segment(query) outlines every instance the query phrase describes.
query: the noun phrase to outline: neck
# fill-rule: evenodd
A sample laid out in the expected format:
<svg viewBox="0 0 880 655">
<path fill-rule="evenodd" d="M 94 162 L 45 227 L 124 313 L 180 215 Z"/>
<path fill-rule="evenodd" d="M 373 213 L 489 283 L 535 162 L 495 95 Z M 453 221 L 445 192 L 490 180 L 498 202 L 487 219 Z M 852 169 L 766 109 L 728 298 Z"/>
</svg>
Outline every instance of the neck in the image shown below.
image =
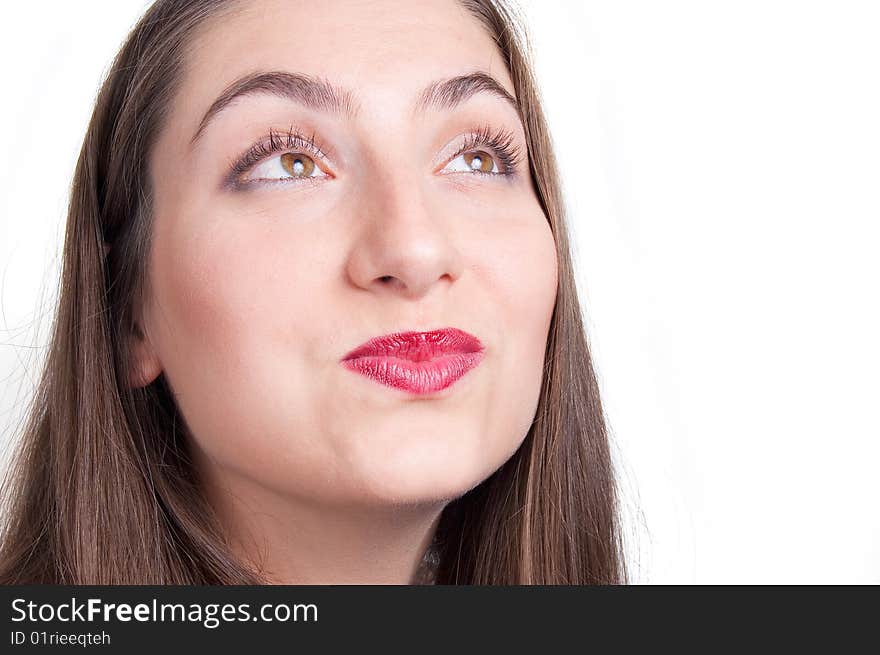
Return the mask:
<svg viewBox="0 0 880 655">
<path fill-rule="evenodd" d="M 423 582 L 423 558 L 431 542 L 445 502 L 390 506 L 354 506 L 320 505 L 303 498 L 286 496 L 240 479 L 215 480 L 208 485 L 208 495 L 220 518 L 221 524 L 235 553 L 269 584 L 315 585 L 366 584 L 417 584 Z"/>
</svg>

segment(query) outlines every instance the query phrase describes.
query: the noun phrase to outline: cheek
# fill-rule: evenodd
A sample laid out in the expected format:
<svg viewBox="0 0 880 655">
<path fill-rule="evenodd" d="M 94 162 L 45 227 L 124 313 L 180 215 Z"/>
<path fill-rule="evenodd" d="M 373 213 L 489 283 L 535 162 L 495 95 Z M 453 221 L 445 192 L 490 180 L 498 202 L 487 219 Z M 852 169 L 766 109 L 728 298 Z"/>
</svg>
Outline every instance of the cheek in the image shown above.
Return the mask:
<svg viewBox="0 0 880 655">
<path fill-rule="evenodd" d="M 558 281 L 556 246 L 550 227 L 542 215 L 541 219 L 524 225 L 519 229 L 513 231 L 506 248 L 499 253 L 496 262 L 499 284 L 509 302 L 510 308 L 520 319 L 523 328 L 541 337 L 540 341 L 544 342 L 556 296 Z"/>
<path fill-rule="evenodd" d="M 556 296 L 558 281 L 556 245 L 549 225 L 540 210 L 537 215 L 524 218 L 516 222 L 503 222 L 484 244 L 484 252 L 479 257 L 487 279 L 491 281 L 491 301 L 488 307 L 494 307 L 504 315 L 499 317 L 510 332 L 502 336 L 505 341 L 510 340 L 516 349 L 527 348 L 527 350 L 517 350 L 516 354 L 533 363 L 535 350 L 540 348 L 542 356 Z M 485 249 L 485 243 L 491 243 L 493 247 Z"/>
<path fill-rule="evenodd" d="M 318 290 L 322 268 L 315 260 L 320 254 L 274 223 L 227 217 L 190 233 L 182 228 L 168 230 L 167 237 L 158 229 L 152 264 L 154 284 L 151 320 L 165 373 L 191 432 L 202 449 L 225 461 L 240 461 L 243 444 L 252 444 L 248 457 L 255 468 L 270 466 L 272 449 L 252 447 L 274 437 L 291 415 L 299 413 L 313 401 L 302 371 L 310 369 L 310 344 L 317 336 L 310 333 L 310 318 L 332 311 L 321 303 L 327 294 Z"/>
<path fill-rule="evenodd" d="M 532 423 L 537 406 L 541 387 L 547 338 L 556 298 L 558 279 L 555 240 L 544 215 L 538 210 L 537 214 L 514 223 L 507 222 L 492 237 L 493 247 L 483 255 L 484 275 L 490 282 L 484 320 L 494 323 L 501 349 L 497 358 L 498 370 L 494 372 L 489 406 L 491 415 L 488 425 L 500 431 L 495 437 L 500 460 L 518 447 Z"/>
<path fill-rule="evenodd" d="M 215 360 L 232 364 L 235 353 L 251 356 L 270 351 L 272 344 L 267 342 L 268 335 L 278 332 L 283 325 L 289 334 L 298 333 L 297 317 L 303 316 L 306 302 L 312 307 L 320 300 L 309 293 L 314 283 L 315 267 L 309 265 L 309 252 L 293 239 L 272 236 L 267 229 L 231 229 L 218 226 L 216 230 L 170 240 L 165 248 L 158 244 L 154 268 L 158 284 L 156 298 L 171 315 L 176 332 L 168 342 L 169 347 L 184 341 L 198 349 L 211 348 Z"/>
</svg>

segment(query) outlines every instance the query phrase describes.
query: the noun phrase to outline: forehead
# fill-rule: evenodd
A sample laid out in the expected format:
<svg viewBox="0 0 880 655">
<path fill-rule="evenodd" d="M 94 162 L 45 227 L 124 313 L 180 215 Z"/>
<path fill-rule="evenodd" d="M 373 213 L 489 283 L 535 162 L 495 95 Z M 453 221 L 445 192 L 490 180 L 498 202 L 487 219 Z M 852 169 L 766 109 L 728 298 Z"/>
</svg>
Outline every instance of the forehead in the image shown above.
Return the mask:
<svg viewBox="0 0 880 655">
<path fill-rule="evenodd" d="M 330 2 L 309 2 L 298 0 L 244 0 L 233 12 L 209 24 L 194 39 L 187 62 L 181 91 L 195 107 L 210 101 L 231 81 L 259 70 L 293 71 L 323 78 L 353 91 L 368 104 L 409 103 L 427 81 L 478 70 L 489 72 L 513 95 L 513 86 L 498 48 L 480 21 L 457 0 L 334 0 Z"/>
</svg>

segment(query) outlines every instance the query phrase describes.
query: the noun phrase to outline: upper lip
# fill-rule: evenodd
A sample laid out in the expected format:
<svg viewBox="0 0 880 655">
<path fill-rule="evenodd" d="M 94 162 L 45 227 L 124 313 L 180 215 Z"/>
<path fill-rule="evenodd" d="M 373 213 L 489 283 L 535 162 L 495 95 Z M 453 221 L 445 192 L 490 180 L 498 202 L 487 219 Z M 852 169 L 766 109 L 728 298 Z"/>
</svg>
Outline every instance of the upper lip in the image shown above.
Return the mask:
<svg viewBox="0 0 880 655">
<path fill-rule="evenodd" d="M 443 328 L 425 332 L 398 332 L 371 339 L 344 356 L 343 361 L 370 356 L 388 356 L 417 361 L 426 361 L 443 355 L 480 352 L 485 348 L 475 336 L 457 328 Z"/>
</svg>

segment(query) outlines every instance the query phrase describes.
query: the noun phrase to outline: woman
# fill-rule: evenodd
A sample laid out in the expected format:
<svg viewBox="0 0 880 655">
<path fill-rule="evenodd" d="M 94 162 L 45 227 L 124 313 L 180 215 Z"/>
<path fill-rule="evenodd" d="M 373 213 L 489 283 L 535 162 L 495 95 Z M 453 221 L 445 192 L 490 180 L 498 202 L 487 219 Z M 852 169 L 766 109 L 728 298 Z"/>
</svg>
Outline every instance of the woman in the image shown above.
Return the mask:
<svg viewBox="0 0 880 655">
<path fill-rule="evenodd" d="M 577 301 L 555 163 L 522 36 L 509 9 L 492 0 L 455 0 L 303 3 L 286 0 L 157 0 L 130 34 L 102 86 L 76 169 L 65 242 L 62 288 L 51 347 L 7 491 L 0 568 L 3 583 L 128 584 L 337 584 L 341 583 L 580 584 L 625 582 L 616 494 L 603 415 Z"/>
</svg>

